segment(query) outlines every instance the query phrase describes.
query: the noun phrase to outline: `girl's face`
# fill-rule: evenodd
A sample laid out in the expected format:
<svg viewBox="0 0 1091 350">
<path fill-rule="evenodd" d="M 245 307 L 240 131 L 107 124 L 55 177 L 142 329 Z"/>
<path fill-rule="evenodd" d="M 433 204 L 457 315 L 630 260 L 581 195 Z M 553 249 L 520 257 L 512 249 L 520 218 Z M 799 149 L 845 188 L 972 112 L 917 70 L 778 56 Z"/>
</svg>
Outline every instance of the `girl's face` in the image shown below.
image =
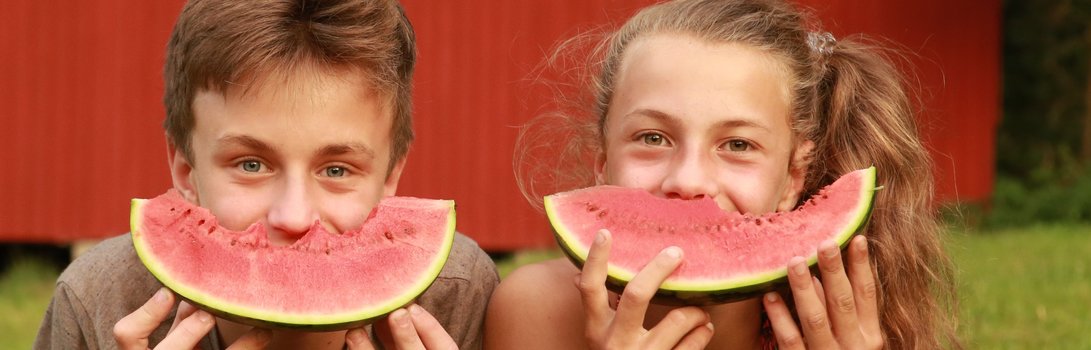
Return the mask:
<svg viewBox="0 0 1091 350">
<path fill-rule="evenodd" d="M 631 43 L 623 58 L 605 122 L 605 152 L 597 161 L 596 174 L 600 183 L 645 189 L 662 197 L 687 199 L 712 198 L 723 210 L 757 214 L 775 211 L 787 211 L 793 209 L 801 191 L 805 166 L 791 170 L 790 165 L 801 165 L 813 145 L 810 141 L 795 142 L 790 126 L 790 87 L 786 68 L 776 58 L 747 45 L 731 43 L 712 43 L 691 36 L 678 34 L 660 34 L 645 37 Z"/>
</svg>

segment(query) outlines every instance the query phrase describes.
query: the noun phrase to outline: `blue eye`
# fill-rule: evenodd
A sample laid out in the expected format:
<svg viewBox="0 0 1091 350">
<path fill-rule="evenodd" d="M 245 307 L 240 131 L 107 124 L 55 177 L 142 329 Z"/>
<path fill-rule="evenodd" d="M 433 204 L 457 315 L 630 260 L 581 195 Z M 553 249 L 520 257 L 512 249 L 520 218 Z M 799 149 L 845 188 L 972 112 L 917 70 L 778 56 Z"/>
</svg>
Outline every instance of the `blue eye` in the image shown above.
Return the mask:
<svg viewBox="0 0 1091 350">
<path fill-rule="evenodd" d="M 325 175 L 328 177 L 344 177 L 347 171 L 345 168 L 336 166 L 330 166 L 332 167 L 327 167 L 325 170 Z"/>
<path fill-rule="evenodd" d="M 262 171 L 263 166 L 261 162 L 252 160 L 244 161 L 239 163 L 238 167 L 246 172 L 250 172 L 254 173 Z"/>
</svg>

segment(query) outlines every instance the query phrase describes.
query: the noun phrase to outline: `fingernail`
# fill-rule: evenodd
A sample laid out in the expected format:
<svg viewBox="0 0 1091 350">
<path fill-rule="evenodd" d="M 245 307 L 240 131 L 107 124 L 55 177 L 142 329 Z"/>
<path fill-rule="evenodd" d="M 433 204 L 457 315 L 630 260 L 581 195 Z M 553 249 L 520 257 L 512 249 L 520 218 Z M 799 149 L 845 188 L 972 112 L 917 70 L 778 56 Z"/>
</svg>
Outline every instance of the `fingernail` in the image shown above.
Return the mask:
<svg viewBox="0 0 1091 350">
<path fill-rule="evenodd" d="M 167 300 L 167 295 L 168 291 L 165 287 L 161 287 L 156 293 L 154 297 L 155 302 L 160 303 L 166 302 Z"/>
<path fill-rule="evenodd" d="M 801 276 L 807 274 L 807 267 L 803 258 L 799 257 L 793 257 L 790 261 L 791 268 L 793 273 Z"/>
<path fill-rule="evenodd" d="M 824 257 L 832 258 L 836 256 L 838 252 L 837 245 L 831 240 L 824 240 L 820 245 L 820 249 Z"/>
<path fill-rule="evenodd" d="M 604 242 L 605 238 L 603 231 L 599 230 L 596 234 L 594 242 L 600 244 Z"/>
<path fill-rule="evenodd" d="M 415 304 L 413 306 L 412 304 L 409 308 L 410 313 L 414 315 L 419 315 L 423 313 L 423 309 L 419 306 Z"/>
<path fill-rule="evenodd" d="M 391 315 L 396 325 L 400 327 L 407 327 L 409 324 L 409 320 L 407 316 L 407 312 L 403 309 L 399 309 L 392 313 Z"/>
<path fill-rule="evenodd" d="M 672 247 L 665 248 L 663 251 L 667 256 L 674 259 L 678 259 L 682 257 L 682 252 L 680 248 L 675 246 L 670 246 Z"/>
<path fill-rule="evenodd" d="M 202 310 L 197 310 L 196 313 L 199 320 L 203 323 L 208 323 L 212 322 L 212 318 L 210 314 Z"/>
<path fill-rule="evenodd" d="M 868 251 L 868 245 L 866 237 L 861 236 L 855 240 L 859 241 L 856 244 L 857 251 L 861 253 L 866 254 Z"/>
<path fill-rule="evenodd" d="M 774 292 L 769 292 L 765 294 L 765 298 L 768 302 L 773 303 L 777 302 L 778 298 L 777 294 Z"/>
<path fill-rule="evenodd" d="M 707 322 L 705 326 L 709 329 L 709 330 L 714 331 L 714 326 L 710 321 L 708 324 Z"/>
<path fill-rule="evenodd" d="M 356 328 L 349 330 L 346 334 L 346 341 L 354 345 L 359 345 L 364 343 L 367 339 L 363 328 Z"/>
</svg>

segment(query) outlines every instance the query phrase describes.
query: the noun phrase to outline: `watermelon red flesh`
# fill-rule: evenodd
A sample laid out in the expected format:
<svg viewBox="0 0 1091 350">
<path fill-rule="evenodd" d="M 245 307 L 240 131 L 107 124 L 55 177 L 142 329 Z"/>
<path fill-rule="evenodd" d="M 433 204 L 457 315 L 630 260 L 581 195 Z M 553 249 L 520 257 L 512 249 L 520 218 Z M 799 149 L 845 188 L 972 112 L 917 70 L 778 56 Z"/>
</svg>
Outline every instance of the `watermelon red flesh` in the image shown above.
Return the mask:
<svg viewBox="0 0 1091 350">
<path fill-rule="evenodd" d="M 609 229 L 613 238 L 608 269 L 609 280 L 621 289 L 648 262 L 667 246 L 679 246 L 684 252 L 683 264 L 660 286 L 661 301 L 689 304 L 699 304 L 732 300 L 771 288 L 773 283 L 785 279 L 787 262 L 794 256 L 806 257 L 810 265 L 817 261 L 816 249 L 823 240 L 831 239 L 843 246 L 864 223 L 870 211 L 875 185 L 874 167 L 847 174 L 821 191 L 795 211 L 755 216 L 724 212 L 711 200 L 684 200 L 659 198 L 643 190 L 609 186 L 600 186 L 552 195 L 545 198 L 545 206 L 559 243 L 565 252 L 579 265 L 585 260 L 590 245 L 599 229 Z"/>
<path fill-rule="evenodd" d="M 444 265 L 453 241 L 455 223 L 453 201 L 395 197 L 383 199 L 362 227 L 339 235 L 330 234 L 317 222 L 301 239 L 288 246 L 270 246 L 263 225 L 255 224 L 242 232 L 221 228 L 211 213 L 184 200 L 172 191 L 151 200 L 133 200 L 131 221 L 133 240 L 140 259 L 162 283 L 183 297 L 219 315 L 252 324 L 317 329 L 338 329 L 363 324 L 409 303 L 430 285 Z"/>
</svg>

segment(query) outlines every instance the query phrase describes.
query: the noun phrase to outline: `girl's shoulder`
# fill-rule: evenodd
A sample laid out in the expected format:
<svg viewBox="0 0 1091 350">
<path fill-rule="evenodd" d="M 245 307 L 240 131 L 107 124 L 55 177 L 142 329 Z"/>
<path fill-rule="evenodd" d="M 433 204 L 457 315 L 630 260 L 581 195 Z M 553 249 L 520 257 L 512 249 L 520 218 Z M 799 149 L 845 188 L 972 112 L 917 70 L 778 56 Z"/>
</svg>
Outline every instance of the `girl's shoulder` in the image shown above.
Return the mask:
<svg viewBox="0 0 1091 350">
<path fill-rule="evenodd" d="M 586 346 L 581 343 L 568 343 L 582 341 L 584 314 L 579 292 L 574 282 L 579 270 L 571 263 L 563 259 L 556 259 L 523 266 L 517 269 L 503 279 L 493 294 L 487 310 L 486 329 L 486 348 L 510 348 L 516 345 L 520 348 L 531 349 L 581 348 Z"/>
<path fill-rule="evenodd" d="M 523 303 L 530 301 L 539 306 L 551 305 L 551 307 L 566 306 L 574 301 L 576 306 L 580 306 L 580 296 L 575 284 L 575 279 L 580 271 L 571 263 L 562 258 L 525 265 L 516 269 L 502 280 L 494 293 L 492 303 L 511 301 L 509 302 Z"/>
</svg>

